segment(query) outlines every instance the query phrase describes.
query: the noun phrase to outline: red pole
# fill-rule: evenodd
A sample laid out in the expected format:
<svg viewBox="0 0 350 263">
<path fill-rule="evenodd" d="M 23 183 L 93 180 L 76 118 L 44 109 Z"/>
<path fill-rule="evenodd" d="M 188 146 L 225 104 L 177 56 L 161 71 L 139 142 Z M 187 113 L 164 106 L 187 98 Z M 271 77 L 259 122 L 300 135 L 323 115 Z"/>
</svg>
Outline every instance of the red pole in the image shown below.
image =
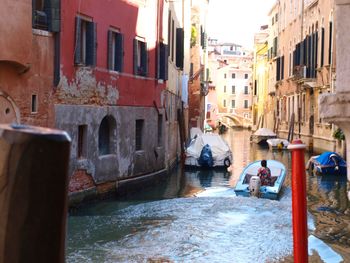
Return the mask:
<svg viewBox="0 0 350 263">
<path fill-rule="evenodd" d="M 304 152 L 306 147 L 301 140 L 294 140 L 288 147 L 292 153 L 292 212 L 293 234 L 293 238 L 294 260 L 295 263 L 303 263 L 308 262 L 308 241 L 307 218 L 306 195 L 306 182 L 305 165 Z"/>
</svg>

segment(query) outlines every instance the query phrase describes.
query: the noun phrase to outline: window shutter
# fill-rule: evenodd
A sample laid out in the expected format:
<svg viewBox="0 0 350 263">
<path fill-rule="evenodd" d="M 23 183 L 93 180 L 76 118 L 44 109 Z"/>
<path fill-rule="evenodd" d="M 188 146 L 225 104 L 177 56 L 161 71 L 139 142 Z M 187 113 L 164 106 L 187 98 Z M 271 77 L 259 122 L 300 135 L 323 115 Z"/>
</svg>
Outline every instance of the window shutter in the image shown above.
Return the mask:
<svg viewBox="0 0 350 263">
<path fill-rule="evenodd" d="M 86 33 L 86 65 L 93 66 L 97 65 L 96 64 L 97 50 L 97 36 L 96 32 L 97 26 L 96 28 L 96 23 L 92 22 L 87 22 Z"/>
<path fill-rule="evenodd" d="M 324 42 L 325 34 L 325 30 L 322 26 L 321 33 L 321 61 L 320 66 L 322 67 L 324 64 Z"/>
<path fill-rule="evenodd" d="M 138 75 L 138 69 L 137 71 L 138 66 L 137 64 L 138 60 L 137 49 L 138 44 L 138 40 L 134 39 L 133 42 L 133 70 L 135 75 Z"/>
<path fill-rule="evenodd" d="M 310 72 L 311 56 L 311 37 L 309 36 L 307 36 L 307 44 L 308 42 L 307 47 L 307 70 L 306 77 L 309 78 L 310 76 Z"/>
<path fill-rule="evenodd" d="M 279 81 L 280 79 L 280 57 L 278 57 L 276 61 L 276 81 Z"/>
<path fill-rule="evenodd" d="M 303 42 L 303 65 L 307 65 L 307 37 L 306 37 Z"/>
<path fill-rule="evenodd" d="M 158 73 L 158 79 L 163 79 L 164 81 L 165 73 L 165 54 L 166 56 L 165 45 L 163 43 L 159 43 L 159 52 L 157 73 Z"/>
<path fill-rule="evenodd" d="M 45 12 L 48 16 L 48 30 L 52 32 L 59 32 L 60 30 L 60 0 L 45 0 Z"/>
<path fill-rule="evenodd" d="M 293 52 L 293 64 L 292 62 L 293 68 L 293 76 L 294 74 L 294 69 L 296 65 L 296 49 L 294 49 Z"/>
<path fill-rule="evenodd" d="M 123 34 L 119 33 L 115 33 L 116 38 L 115 49 L 115 70 L 122 72 L 123 70 L 123 62 L 124 46 L 123 48 L 124 39 Z"/>
<path fill-rule="evenodd" d="M 82 63 L 81 50 L 82 49 L 81 44 L 81 27 L 82 21 L 80 17 L 76 17 L 75 22 L 76 22 L 75 35 L 75 40 L 74 57 L 74 63 L 76 64 L 80 64 Z"/>
<path fill-rule="evenodd" d="M 314 64 L 314 77 L 316 77 L 316 70 L 318 66 L 318 33 L 316 30 L 315 35 L 315 49 Z"/>
<path fill-rule="evenodd" d="M 184 51 L 184 32 L 182 28 L 177 28 L 176 31 L 176 66 L 182 70 L 183 69 Z"/>
<path fill-rule="evenodd" d="M 141 55 L 141 63 L 143 71 L 143 76 L 148 76 L 148 56 L 147 47 L 147 43 L 143 42 L 142 44 L 143 48 L 141 50 L 142 54 Z"/>
<path fill-rule="evenodd" d="M 328 60 L 329 66 L 332 62 L 332 35 L 333 31 L 332 33 L 333 29 L 332 22 L 331 20 L 329 23 L 329 43 L 328 56 Z"/>
<path fill-rule="evenodd" d="M 280 68 L 281 66 L 280 79 L 283 80 L 284 78 L 284 56 L 282 56 L 281 58 L 280 65 L 281 63 Z"/>
<path fill-rule="evenodd" d="M 107 38 L 108 43 L 107 52 L 107 61 L 108 65 L 107 66 L 109 70 L 114 70 L 113 65 L 113 38 L 114 32 L 110 30 L 108 30 L 108 34 Z"/>
<path fill-rule="evenodd" d="M 168 52 L 169 50 L 167 46 L 168 45 L 164 45 L 164 76 L 163 80 L 168 80 L 168 55 L 169 57 Z"/>
</svg>

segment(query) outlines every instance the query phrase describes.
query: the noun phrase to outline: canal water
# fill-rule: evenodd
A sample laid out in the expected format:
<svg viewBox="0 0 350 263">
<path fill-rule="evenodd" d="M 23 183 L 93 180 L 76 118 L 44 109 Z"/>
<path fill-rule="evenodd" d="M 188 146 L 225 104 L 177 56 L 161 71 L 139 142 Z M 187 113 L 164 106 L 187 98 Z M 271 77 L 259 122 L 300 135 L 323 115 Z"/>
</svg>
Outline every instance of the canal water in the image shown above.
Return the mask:
<svg viewBox="0 0 350 263">
<path fill-rule="evenodd" d="M 106 200 L 83 206 L 69 214 L 68 222 L 66 262 L 221 262 L 293 262 L 293 256 L 291 193 L 291 157 L 288 151 L 271 152 L 268 148 L 249 143 L 250 130 L 231 130 L 223 135 L 231 147 L 234 160 L 229 171 L 188 171 L 178 167 L 167 177 L 157 182 L 157 186 L 149 186 L 121 198 Z M 346 196 L 347 184 L 346 177 L 316 176 L 306 173 L 308 198 L 309 262 L 350 262 L 350 205 Z M 252 161 L 262 159 L 274 159 L 282 162 L 288 168 L 288 172 L 280 201 L 235 196 L 233 189 L 243 168 Z M 312 155 L 306 152 L 305 161 Z"/>
</svg>

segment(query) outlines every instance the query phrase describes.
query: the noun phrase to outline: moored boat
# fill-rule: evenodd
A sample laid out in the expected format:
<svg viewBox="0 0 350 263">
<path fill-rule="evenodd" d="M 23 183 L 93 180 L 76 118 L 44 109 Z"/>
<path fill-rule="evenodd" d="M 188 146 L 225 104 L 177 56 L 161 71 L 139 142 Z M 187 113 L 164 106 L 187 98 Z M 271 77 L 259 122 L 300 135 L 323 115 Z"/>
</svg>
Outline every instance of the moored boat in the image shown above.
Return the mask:
<svg viewBox="0 0 350 263">
<path fill-rule="evenodd" d="M 267 167 L 271 170 L 271 174 L 273 185 L 267 186 L 260 186 L 259 191 L 259 197 L 264 198 L 276 200 L 278 199 L 287 173 L 285 166 L 280 162 L 273 160 L 267 160 Z M 258 172 L 258 170 L 261 166 L 261 161 L 255 161 L 246 166 L 242 172 L 234 190 L 235 190 L 236 195 L 249 197 L 251 194 L 249 186 L 251 178 L 255 179 Z"/>
<path fill-rule="evenodd" d="M 347 174 L 347 170 L 346 161 L 338 154 L 334 152 L 325 152 L 320 155 L 314 156 L 313 156 L 309 159 L 306 165 L 306 169 L 315 174 L 324 175 L 345 175 Z"/>
<path fill-rule="evenodd" d="M 276 138 L 277 136 L 272 130 L 265 128 L 260 128 L 253 134 L 252 134 L 250 138 L 251 142 L 258 143 L 256 144 L 266 143 L 266 140 L 269 139 Z"/>
<path fill-rule="evenodd" d="M 198 133 L 191 141 L 189 145 L 186 150 L 185 166 L 199 168 L 225 168 L 229 167 L 232 163 L 232 153 L 228 144 L 220 135 L 212 133 L 206 133 L 202 134 Z"/>
<path fill-rule="evenodd" d="M 285 139 L 277 138 L 273 138 L 271 139 L 267 139 L 266 141 L 268 145 L 270 150 L 286 150 L 288 149 L 289 141 Z"/>
</svg>

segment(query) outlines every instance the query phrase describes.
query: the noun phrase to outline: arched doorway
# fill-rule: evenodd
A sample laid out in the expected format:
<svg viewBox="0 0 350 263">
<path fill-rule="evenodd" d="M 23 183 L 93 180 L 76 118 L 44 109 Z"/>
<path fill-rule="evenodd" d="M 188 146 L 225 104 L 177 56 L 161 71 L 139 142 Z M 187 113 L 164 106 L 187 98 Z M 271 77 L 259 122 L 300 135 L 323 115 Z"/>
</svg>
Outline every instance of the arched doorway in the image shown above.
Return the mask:
<svg viewBox="0 0 350 263">
<path fill-rule="evenodd" d="M 106 115 L 102 120 L 99 129 L 98 143 L 99 155 L 103 155 L 114 154 L 115 152 L 115 140 L 116 122 L 113 116 L 109 115 Z"/>
</svg>

